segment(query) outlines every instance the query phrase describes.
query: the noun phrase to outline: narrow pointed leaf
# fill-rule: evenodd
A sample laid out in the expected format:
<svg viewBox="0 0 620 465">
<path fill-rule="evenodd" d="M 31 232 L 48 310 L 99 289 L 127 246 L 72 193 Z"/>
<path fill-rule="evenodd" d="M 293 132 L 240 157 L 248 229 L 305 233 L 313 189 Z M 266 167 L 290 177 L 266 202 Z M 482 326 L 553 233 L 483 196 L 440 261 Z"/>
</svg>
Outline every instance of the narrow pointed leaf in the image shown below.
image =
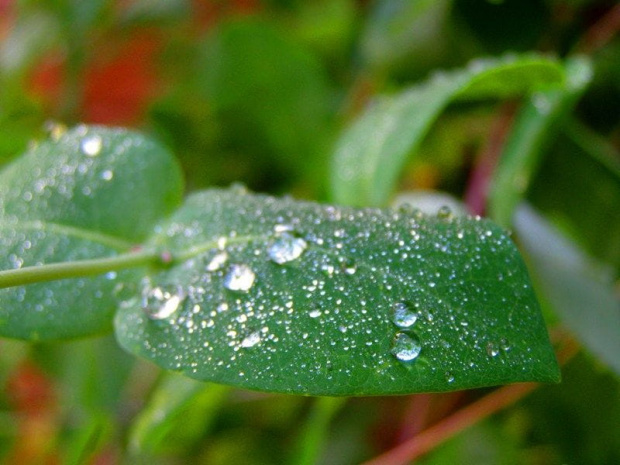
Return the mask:
<svg viewBox="0 0 620 465">
<path fill-rule="evenodd" d="M 125 130 L 80 126 L 34 147 L 0 173 L 0 269 L 7 270 L 29 266 L 94 258 L 110 257 L 129 250 L 147 237 L 156 222 L 181 201 L 182 185 L 179 168 L 167 151 L 145 137 Z M 138 279 L 127 271 L 86 279 L 70 279 L 10 288 L 0 290 L 0 336 L 36 340 L 45 340 L 78 337 L 111 330 L 114 311 L 125 286 Z"/>
<path fill-rule="evenodd" d="M 620 299 L 614 291 L 612 280 L 596 272 L 595 262 L 573 243 L 561 234 L 547 221 L 528 205 L 522 204 L 517 210 L 515 216 L 515 227 L 520 240 L 532 266 L 534 275 L 539 281 L 541 290 L 566 325 L 601 361 L 620 375 L 620 337 Z"/>
<path fill-rule="evenodd" d="M 516 58 L 506 58 L 494 60 L 476 60 L 463 70 L 440 74 L 392 97 L 385 97 L 369 108 L 343 135 L 337 144 L 332 162 L 331 191 L 335 202 L 353 205 L 366 205 L 381 206 L 386 205 L 408 155 L 416 150 L 433 123 L 448 104 L 454 99 L 487 98 L 503 98 L 526 93 L 542 85 L 560 84 L 564 78 L 562 67 L 556 62 L 537 56 L 523 56 Z"/>
<path fill-rule="evenodd" d="M 592 69 L 589 61 L 581 56 L 570 60 L 566 63 L 567 85 L 534 93 L 520 111 L 503 149 L 498 167 L 493 177 L 489 194 L 489 206 L 493 219 L 506 227 L 510 227 L 514 211 L 526 191 L 531 179 L 535 174 L 548 144 L 556 134 L 562 118 L 569 114 L 590 81 L 592 76 Z"/>
<path fill-rule="evenodd" d="M 152 275 L 144 284 L 143 296 L 128 302 L 116 317 L 117 338 L 123 347 L 167 369 L 179 371 L 191 377 L 258 390 L 317 395 L 373 395 L 452 390 L 521 381 L 558 381 L 558 369 L 528 276 L 516 248 L 501 228 L 488 221 L 470 217 L 426 216 L 408 211 L 342 208 L 244 193 L 237 190 L 212 190 L 191 195 L 183 207 L 174 214 L 153 241 L 168 248 L 177 261 L 170 269 Z"/>
<path fill-rule="evenodd" d="M 168 453 L 189 447 L 205 434 L 229 392 L 227 387 L 219 385 L 202 383 L 173 373 L 166 373 L 150 397 L 149 401 L 136 418 L 129 436 L 129 448 L 133 454 L 147 454 Z"/>
</svg>

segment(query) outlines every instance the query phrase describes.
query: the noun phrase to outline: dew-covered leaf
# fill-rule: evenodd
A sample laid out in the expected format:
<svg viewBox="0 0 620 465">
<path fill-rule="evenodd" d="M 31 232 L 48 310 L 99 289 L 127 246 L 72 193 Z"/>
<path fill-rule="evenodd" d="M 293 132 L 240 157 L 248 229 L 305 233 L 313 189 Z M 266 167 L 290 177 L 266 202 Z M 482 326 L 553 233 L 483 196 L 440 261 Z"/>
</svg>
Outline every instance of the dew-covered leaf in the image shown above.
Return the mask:
<svg viewBox="0 0 620 465">
<path fill-rule="evenodd" d="M 176 260 L 171 268 L 151 275 L 144 283 L 142 298 L 133 298 L 118 312 L 116 322 L 117 339 L 124 348 L 167 369 L 183 372 L 190 377 L 259 390 L 318 395 L 372 395 L 451 390 L 522 381 L 558 381 L 558 369 L 525 268 L 513 243 L 499 227 L 483 219 L 454 216 L 444 209 L 436 216 L 425 216 L 406 208 L 399 210 L 359 209 L 321 205 L 246 193 L 234 189 L 197 192 L 163 226 L 153 242 L 168 249 Z"/>
<path fill-rule="evenodd" d="M 533 268 L 533 274 L 540 281 L 541 290 L 568 328 L 603 362 L 620 374 L 620 337 L 620 299 L 614 291 L 611 276 L 606 277 L 599 267 L 594 266 L 594 262 L 573 243 L 563 236 L 529 206 L 523 204 L 516 210 L 515 227 L 525 251 Z"/>
<path fill-rule="evenodd" d="M 465 69 L 447 73 L 438 73 L 426 81 L 391 97 L 384 97 L 373 104 L 341 137 L 336 146 L 332 162 L 331 191 L 335 202 L 353 205 L 366 205 L 381 206 L 386 205 L 409 153 L 414 152 L 442 110 L 454 99 L 504 98 L 524 93 L 543 85 L 561 83 L 565 77 L 562 68 L 558 63 L 542 57 L 529 55 L 491 60 L 475 60 Z"/>
<path fill-rule="evenodd" d="M 0 173 L 0 269 L 7 270 L 36 265 L 113 256 L 129 250 L 148 236 L 156 222 L 180 202 L 182 190 L 180 171 L 169 153 L 151 140 L 126 130 L 81 126 L 64 133 L 57 127 L 52 138 L 35 146 Z M 0 336 L 37 340 L 45 340 L 77 337 L 111 330 L 114 311 L 129 282 L 138 280 L 129 270 L 86 279 L 71 279 L 16 287 L 0 290 Z"/>
</svg>

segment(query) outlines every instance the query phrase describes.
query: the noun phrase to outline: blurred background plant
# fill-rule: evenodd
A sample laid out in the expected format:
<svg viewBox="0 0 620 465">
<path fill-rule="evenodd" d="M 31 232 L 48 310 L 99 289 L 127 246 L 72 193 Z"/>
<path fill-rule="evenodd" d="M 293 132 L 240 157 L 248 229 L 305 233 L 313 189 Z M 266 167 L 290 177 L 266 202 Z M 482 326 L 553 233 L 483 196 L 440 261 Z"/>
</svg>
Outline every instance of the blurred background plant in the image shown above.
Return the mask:
<svg viewBox="0 0 620 465">
<path fill-rule="evenodd" d="M 344 131 L 379 94 L 395 94 L 441 70 L 462 67 L 476 58 L 535 50 L 564 59 L 580 53 L 593 68 L 568 103 L 544 91 L 526 99 L 456 103 L 449 106 L 421 142 L 399 178 L 399 191 L 442 190 L 463 201 L 472 212 L 487 214 L 513 230 L 533 273 L 548 324 L 553 328 L 564 369 L 564 382 L 556 386 L 510 386 L 498 389 L 387 398 L 319 399 L 256 393 L 194 382 L 161 371 L 120 351 L 112 336 L 60 344 L 31 344 L 0 340 L 0 455 L 5 463 L 167 463 L 244 464 L 299 463 L 351 464 L 374 459 L 375 464 L 406 463 L 420 456 L 418 463 L 541 463 L 620 464 L 620 303 L 620 34 L 620 8 L 614 1 L 562 0 L 383 0 L 193 0 L 0 0 L 0 163 L 6 163 L 55 126 L 52 121 L 138 127 L 163 141 L 181 161 L 189 190 L 241 181 L 254 190 L 329 201 L 330 160 Z M 529 103 L 541 114 L 557 109 L 558 116 L 541 122 L 526 110 Z M 529 204 L 508 216 L 523 195 Z"/>
</svg>

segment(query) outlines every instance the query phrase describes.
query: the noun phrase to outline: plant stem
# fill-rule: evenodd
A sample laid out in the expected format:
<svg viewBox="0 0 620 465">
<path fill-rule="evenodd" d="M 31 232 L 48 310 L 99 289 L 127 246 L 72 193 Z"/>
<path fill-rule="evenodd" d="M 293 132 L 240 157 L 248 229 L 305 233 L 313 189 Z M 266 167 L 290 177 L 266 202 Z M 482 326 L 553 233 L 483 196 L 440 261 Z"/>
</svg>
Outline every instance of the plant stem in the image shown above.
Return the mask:
<svg viewBox="0 0 620 465">
<path fill-rule="evenodd" d="M 0 271 L 0 288 L 4 288 L 41 282 L 96 275 L 116 270 L 160 264 L 160 255 L 152 251 L 146 251 L 132 252 L 109 257 L 40 265 L 41 266 L 29 266 L 17 269 Z"/>
<path fill-rule="evenodd" d="M 506 386 L 502 387 L 466 406 L 434 425 L 423 431 L 407 441 L 388 451 L 364 463 L 363 465 L 403 465 L 409 463 L 435 448 L 441 443 L 491 415 L 513 404 L 536 389 L 539 385 L 535 383 L 526 383 Z M 561 365 L 565 365 L 579 350 L 578 344 L 567 336 L 560 332 L 559 338 L 563 341 L 563 346 L 558 354 L 558 359 Z"/>
</svg>

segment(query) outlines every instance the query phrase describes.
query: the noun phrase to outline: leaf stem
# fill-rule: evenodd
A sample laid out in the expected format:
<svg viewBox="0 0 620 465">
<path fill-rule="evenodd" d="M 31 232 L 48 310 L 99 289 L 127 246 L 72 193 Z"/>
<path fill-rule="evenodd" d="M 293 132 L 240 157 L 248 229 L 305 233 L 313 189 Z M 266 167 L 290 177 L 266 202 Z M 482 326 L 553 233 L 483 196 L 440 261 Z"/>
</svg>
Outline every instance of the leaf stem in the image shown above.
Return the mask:
<svg viewBox="0 0 620 465">
<path fill-rule="evenodd" d="M 161 262 L 160 255 L 153 250 L 145 251 L 131 252 L 110 257 L 72 261 L 40 265 L 0 271 L 0 289 L 16 286 L 62 279 L 96 275 L 121 269 L 155 265 Z"/>
</svg>

